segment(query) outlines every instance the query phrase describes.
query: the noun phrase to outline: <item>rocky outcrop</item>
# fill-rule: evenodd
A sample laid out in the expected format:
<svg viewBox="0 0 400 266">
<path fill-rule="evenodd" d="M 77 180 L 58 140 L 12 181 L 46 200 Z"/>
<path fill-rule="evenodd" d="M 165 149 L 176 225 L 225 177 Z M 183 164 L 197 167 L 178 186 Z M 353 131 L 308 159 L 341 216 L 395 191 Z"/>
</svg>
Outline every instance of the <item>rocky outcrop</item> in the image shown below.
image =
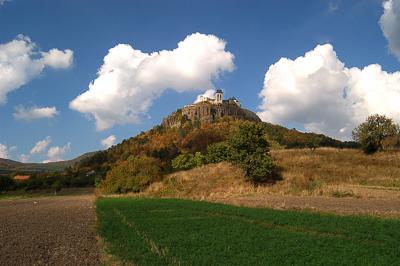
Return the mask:
<svg viewBox="0 0 400 266">
<path fill-rule="evenodd" d="M 200 103 L 189 105 L 183 108 L 178 110 L 167 117 L 163 119 L 162 125 L 166 127 L 175 127 L 179 126 L 184 122 L 188 120 L 194 122 L 194 121 L 205 122 L 212 122 L 220 118 L 228 116 L 238 119 L 259 122 L 261 122 L 261 120 L 255 113 L 248 110 L 240 107 L 236 104 L 232 103 L 212 104 L 208 102 L 200 102 Z"/>
</svg>

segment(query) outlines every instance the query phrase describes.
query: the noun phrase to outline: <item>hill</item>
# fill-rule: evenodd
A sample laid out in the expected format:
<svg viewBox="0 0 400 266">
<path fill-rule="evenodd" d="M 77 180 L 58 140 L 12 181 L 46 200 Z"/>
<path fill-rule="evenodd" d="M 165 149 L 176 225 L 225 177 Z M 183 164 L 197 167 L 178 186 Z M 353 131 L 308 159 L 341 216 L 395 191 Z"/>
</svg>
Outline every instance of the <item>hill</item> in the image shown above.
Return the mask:
<svg viewBox="0 0 400 266">
<path fill-rule="evenodd" d="M 86 158 L 90 157 L 97 152 L 89 152 L 71 160 L 61 161 L 57 162 L 43 163 L 24 163 L 7 159 L 0 158 L 0 173 L 21 172 L 60 172 L 65 170 L 65 168 L 70 167 Z"/>
<path fill-rule="evenodd" d="M 147 156 L 159 159 L 162 163 L 162 168 L 164 173 L 168 173 L 172 170 L 171 165 L 171 161 L 180 154 L 185 153 L 195 153 L 197 152 L 206 153 L 208 146 L 215 143 L 225 141 L 231 137 L 243 123 L 251 123 L 260 124 L 263 128 L 265 135 L 273 149 L 306 148 L 326 147 L 343 148 L 355 148 L 359 145 L 354 142 L 343 142 L 326 136 L 322 134 L 310 133 L 301 132 L 295 129 L 288 129 L 281 126 L 263 122 L 259 118 L 255 120 L 254 116 L 257 117 L 254 113 L 248 116 L 234 115 L 224 114 L 224 116 L 214 116 L 211 121 L 206 118 L 189 116 L 183 115 L 182 108 L 178 110 L 165 118 L 162 124 L 138 135 L 125 140 L 105 151 L 98 152 L 89 158 L 84 159 L 75 165 L 75 171 L 89 171 L 93 170 L 104 173 L 110 169 L 131 157 Z M 196 106 L 212 108 L 216 108 L 206 103 L 201 103 Z"/>
</svg>

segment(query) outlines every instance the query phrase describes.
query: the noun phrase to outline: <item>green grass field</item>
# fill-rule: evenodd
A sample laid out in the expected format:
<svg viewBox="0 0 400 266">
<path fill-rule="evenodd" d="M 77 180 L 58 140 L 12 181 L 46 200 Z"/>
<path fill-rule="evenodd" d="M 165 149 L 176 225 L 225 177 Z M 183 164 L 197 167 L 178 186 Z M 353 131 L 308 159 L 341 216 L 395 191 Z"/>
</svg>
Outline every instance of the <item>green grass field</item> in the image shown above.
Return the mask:
<svg viewBox="0 0 400 266">
<path fill-rule="evenodd" d="M 365 217 L 328 215 L 316 213 L 235 207 L 227 205 L 172 199 L 101 198 L 96 202 L 100 234 L 105 242 L 107 251 L 121 261 L 132 262 L 138 265 L 400 265 L 400 221 Z"/>
</svg>

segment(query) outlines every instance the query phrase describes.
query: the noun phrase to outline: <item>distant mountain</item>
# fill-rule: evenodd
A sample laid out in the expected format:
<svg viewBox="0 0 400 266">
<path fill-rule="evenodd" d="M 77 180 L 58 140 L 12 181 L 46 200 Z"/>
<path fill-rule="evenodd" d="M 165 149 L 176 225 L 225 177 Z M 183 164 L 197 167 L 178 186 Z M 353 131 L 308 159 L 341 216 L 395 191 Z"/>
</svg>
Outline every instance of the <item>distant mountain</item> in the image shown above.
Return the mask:
<svg viewBox="0 0 400 266">
<path fill-rule="evenodd" d="M 19 172 L 57 172 L 62 171 L 66 168 L 72 166 L 76 163 L 91 156 L 97 152 L 90 152 L 82 155 L 74 159 L 70 160 L 56 162 L 44 163 L 23 163 L 16 161 L 5 159 L 0 158 L 0 173 Z"/>
</svg>

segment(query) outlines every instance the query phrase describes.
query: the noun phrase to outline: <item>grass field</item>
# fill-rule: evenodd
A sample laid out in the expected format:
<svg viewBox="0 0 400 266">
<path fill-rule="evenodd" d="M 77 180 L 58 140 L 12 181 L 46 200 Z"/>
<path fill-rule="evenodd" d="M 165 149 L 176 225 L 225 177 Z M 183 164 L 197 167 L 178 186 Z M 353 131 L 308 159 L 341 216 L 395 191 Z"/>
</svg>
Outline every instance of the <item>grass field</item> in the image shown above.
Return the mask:
<svg viewBox="0 0 400 266">
<path fill-rule="evenodd" d="M 96 203 L 99 231 L 108 251 L 121 261 L 132 262 L 138 265 L 400 265 L 400 220 L 386 220 L 368 217 L 344 216 L 292 211 L 282 211 L 237 207 L 226 205 L 174 199 L 124 198 L 99 198 Z"/>
</svg>

